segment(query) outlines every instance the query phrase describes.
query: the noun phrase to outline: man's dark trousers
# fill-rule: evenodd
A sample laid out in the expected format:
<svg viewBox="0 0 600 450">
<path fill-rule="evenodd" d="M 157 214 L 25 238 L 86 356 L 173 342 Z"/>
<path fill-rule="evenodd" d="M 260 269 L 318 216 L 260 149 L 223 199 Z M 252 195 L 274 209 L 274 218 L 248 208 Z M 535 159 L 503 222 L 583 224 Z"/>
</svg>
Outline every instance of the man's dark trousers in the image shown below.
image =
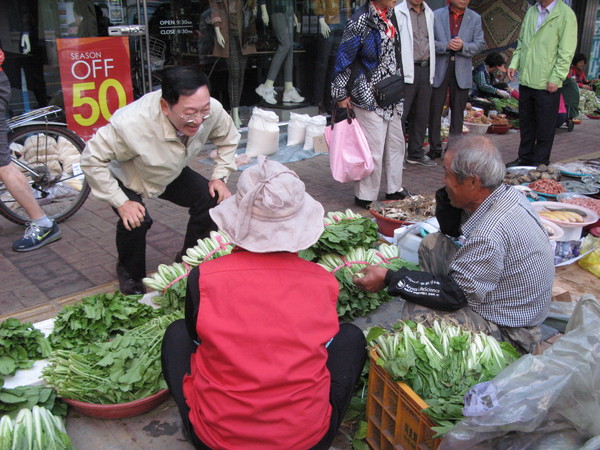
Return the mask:
<svg viewBox="0 0 600 450">
<path fill-rule="evenodd" d="M 549 164 L 557 120 L 561 89 L 553 93 L 543 90 L 533 89 L 526 86 L 520 85 L 519 90 L 519 111 L 520 143 L 518 157 L 525 163 L 533 165 Z"/>
<path fill-rule="evenodd" d="M 169 184 L 159 198 L 189 209 L 190 216 L 182 249 L 184 255 L 187 248 L 195 246 L 198 239 L 208 237 L 211 230 L 217 230 L 217 226 L 210 217 L 209 209 L 217 205 L 217 197 L 212 198 L 208 191 L 208 180 L 188 167 L 185 167 L 179 176 Z M 119 182 L 120 187 L 130 200 L 135 201 L 142 204 L 146 210 L 144 220 L 140 226 L 129 231 L 125 227 L 120 217 L 117 224 L 116 241 L 119 262 L 131 278 L 139 280 L 146 276 L 146 235 L 153 222 L 146 207 L 143 202 L 142 197 L 124 186 Z M 118 214 L 117 210 L 112 208 Z"/>
<path fill-rule="evenodd" d="M 458 135 L 462 134 L 463 120 L 464 111 L 468 98 L 469 89 L 461 89 L 457 83 L 455 71 L 455 62 L 451 59 L 448 65 L 444 80 L 439 87 L 434 87 L 432 91 L 430 112 L 429 119 L 429 134 L 430 150 L 435 153 L 441 154 L 442 149 L 441 140 L 441 117 L 448 90 L 450 90 L 450 101 L 451 119 L 449 133 L 451 135 Z"/>
<path fill-rule="evenodd" d="M 405 84 L 405 90 L 404 109 L 405 117 L 408 121 L 408 129 L 409 139 L 407 153 L 407 157 L 411 159 L 419 159 L 423 157 L 425 153 L 423 146 L 429 115 L 430 102 L 432 90 L 430 80 L 430 72 L 429 61 L 425 66 L 423 62 L 414 64 L 414 78 L 412 84 Z"/>
</svg>

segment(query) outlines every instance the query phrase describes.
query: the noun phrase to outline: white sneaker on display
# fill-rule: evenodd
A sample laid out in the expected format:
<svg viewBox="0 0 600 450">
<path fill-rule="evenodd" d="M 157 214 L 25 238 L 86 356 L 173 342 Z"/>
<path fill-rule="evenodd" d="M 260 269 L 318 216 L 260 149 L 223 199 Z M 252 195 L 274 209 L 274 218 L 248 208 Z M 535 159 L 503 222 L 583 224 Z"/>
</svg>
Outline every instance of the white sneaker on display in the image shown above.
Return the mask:
<svg viewBox="0 0 600 450">
<path fill-rule="evenodd" d="M 304 102 L 305 98 L 301 96 L 296 88 L 292 89 L 292 90 L 284 92 L 283 97 L 283 102 L 288 102 L 299 103 Z"/>
<path fill-rule="evenodd" d="M 264 99 L 267 103 L 272 104 L 277 104 L 275 88 L 271 87 L 267 87 L 263 84 L 260 84 L 255 90 L 256 93 Z"/>
</svg>

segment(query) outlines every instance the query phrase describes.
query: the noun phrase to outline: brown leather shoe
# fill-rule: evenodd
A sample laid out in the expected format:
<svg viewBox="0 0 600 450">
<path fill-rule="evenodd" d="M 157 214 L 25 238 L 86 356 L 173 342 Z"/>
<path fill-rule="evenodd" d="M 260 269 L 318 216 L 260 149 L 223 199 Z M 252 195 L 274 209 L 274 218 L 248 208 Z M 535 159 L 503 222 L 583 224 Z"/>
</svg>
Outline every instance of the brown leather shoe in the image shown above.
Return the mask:
<svg viewBox="0 0 600 450">
<path fill-rule="evenodd" d="M 117 263 L 116 270 L 117 275 L 119 282 L 119 288 L 120 292 L 124 295 L 140 295 L 145 293 L 145 288 L 141 280 L 137 280 L 131 277 L 125 268 L 119 263 Z"/>
</svg>

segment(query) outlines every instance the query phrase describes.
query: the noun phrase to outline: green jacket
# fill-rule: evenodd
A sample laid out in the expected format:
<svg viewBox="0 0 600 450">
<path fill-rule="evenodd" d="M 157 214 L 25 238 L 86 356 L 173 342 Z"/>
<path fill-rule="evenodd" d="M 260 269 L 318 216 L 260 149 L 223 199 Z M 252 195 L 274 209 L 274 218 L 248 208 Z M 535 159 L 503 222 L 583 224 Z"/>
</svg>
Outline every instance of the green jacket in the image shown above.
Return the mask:
<svg viewBox="0 0 600 450">
<path fill-rule="evenodd" d="M 537 5 L 530 7 L 525 16 L 519 36 L 518 45 L 513 55 L 509 68 L 516 69 L 519 73 L 519 84 L 535 89 L 545 90 L 547 81 L 553 83 L 561 87 L 563 80 L 567 77 L 571 62 L 575 52 L 577 41 L 577 23 L 575 13 L 562 0 L 558 0 L 558 3 L 543 23 L 538 31 L 535 31 L 539 12 Z"/>
</svg>

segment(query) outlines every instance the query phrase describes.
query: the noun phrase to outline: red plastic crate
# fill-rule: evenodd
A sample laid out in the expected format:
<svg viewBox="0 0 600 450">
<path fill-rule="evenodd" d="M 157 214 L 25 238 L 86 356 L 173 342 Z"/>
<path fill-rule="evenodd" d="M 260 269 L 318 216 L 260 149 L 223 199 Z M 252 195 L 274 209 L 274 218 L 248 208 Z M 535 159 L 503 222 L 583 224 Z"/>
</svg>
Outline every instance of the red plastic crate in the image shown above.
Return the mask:
<svg viewBox="0 0 600 450">
<path fill-rule="evenodd" d="M 393 381 L 388 373 L 380 366 L 376 365 L 377 356 L 374 350 L 370 354 L 371 360 L 368 390 L 367 417 L 368 422 L 367 441 L 370 447 L 374 449 L 403 449 L 436 450 L 440 443 L 440 439 L 434 439 L 435 432 L 430 428 L 436 424 L 421 411 L 428 406 L 406 383 Z"/>
</svg>

